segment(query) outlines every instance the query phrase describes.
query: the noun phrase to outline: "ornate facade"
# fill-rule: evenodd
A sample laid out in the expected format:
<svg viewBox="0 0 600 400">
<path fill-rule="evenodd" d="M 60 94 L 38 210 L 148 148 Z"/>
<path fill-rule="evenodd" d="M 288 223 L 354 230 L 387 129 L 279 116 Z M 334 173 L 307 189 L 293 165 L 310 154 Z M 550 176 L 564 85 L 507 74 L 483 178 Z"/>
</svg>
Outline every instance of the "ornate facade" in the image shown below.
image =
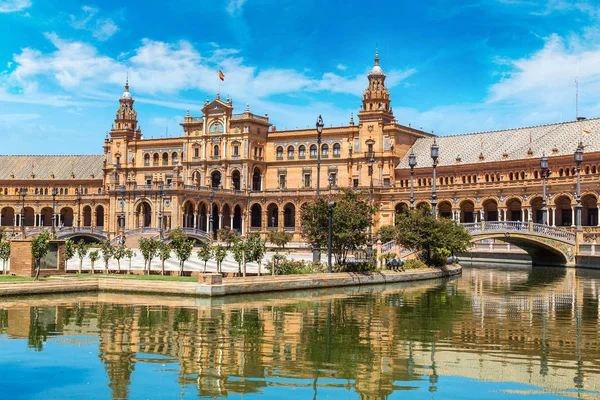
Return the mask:
<svg viewBox="0 0 600 400">
<path fill-rule="evenodd" d="M 113 126 L 104 143 L 102 156 L 0 156 L 0 223 L 5 229 L 33 233 L 44 227 L 51 227 L 54 207 L 58 229 L 80 228 L 94 230 L 109 238 L 135 235 L 142 228 L 147 231 L 180 227 L 199 233 L 227 226 L 244 233 L 280 228 L 294 233 L 299 242 L 300 207 L 314 198 L 318 180 L 322 196 L 346 187 L 372 192 L 380 210 L 374 221 L 375 227 L 392 223 L 396 214 L 409 207 L 410 180 L 409 153 L 416 154 L 417 165 L 414 171 L 415 205 L 431 203 L 433 167 L 429 149 L 435 139 L 440 149 L 436 180 L 439 215 L 465 222 L 505 220 L 518 221 L 541 221 L 542 185 L 540 158 L 543 154 L 549 157 L 551 173 L 547 181 L 549 224 L 569 228 L 575 224 L 576 176 L 573 154 L 580 141 L 585 146 L 581 185 L 582 221 L 592 231 L 598 224 L 598 179 L 600 171 L 600 120 L 580 118 L 576 121 L 518 129 L 450 136 L 437 136 L 400 123 L 394 115 L 384 73 L 376 55 L 359 112 L 346 126 L 324 128 L 319 149 L 315 129 L 279 131 L 265 116 L 252 113 L 248 104 L 242 113 L 235 113 L 231 98 L 206 101 L 199 117 L 186 113 L 179 138 L 143 139 L 128 82 L 120 99 Z M 320 152 L 320 175 L 317 179 L 317 159 Z"/>
</svg>

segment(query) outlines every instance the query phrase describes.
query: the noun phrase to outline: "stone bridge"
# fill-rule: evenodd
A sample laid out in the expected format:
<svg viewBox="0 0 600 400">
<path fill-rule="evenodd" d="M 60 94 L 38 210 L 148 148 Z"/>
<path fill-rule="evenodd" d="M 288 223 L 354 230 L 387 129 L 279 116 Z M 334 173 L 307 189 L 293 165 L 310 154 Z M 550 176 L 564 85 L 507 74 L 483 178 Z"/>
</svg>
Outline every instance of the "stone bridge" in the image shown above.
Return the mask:
<svg viewBox="0 0 600 400">
<path fill-rule="evenodd" d="M 533 265 L 547 265 L 574 266 L 576 262 L 577 239 L 575 233 L 559 228 L 531 222 L 525 223 L 518 221 L 484 221 L 477 223 L 469 223 L 461 224 L 472 236 L 472 243 L 488 239 L 496 239 L 516 245 L 526 251 L 531 257 Z"/>
</svg>

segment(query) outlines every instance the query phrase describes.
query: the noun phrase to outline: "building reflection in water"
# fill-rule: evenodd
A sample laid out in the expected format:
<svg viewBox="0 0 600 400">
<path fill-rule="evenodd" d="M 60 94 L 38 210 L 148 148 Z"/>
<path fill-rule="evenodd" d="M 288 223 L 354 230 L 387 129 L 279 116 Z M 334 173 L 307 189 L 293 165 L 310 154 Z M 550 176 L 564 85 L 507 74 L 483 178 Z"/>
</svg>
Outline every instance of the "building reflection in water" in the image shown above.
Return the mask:
<svg viewBox="0 0 600 400">
<path fill-rule="evenodd" d="M 177 369 L 179 387 L 197 390 L 200 397 L 225 397 L 231 394 L 259 393 L 271 388 L 308 388 L 316 398 L 322 389 L 354 390 L 363 398 L 385 398 L 395 391 L 417 389 L 433 392 L 443 389 L 447 375 L 487 381 L 512 382 L 529 385 L 558 394 L 596 394 L 600 389 L 599 301 L 600 275 L 595 272 L 539 268 L 506 270 L 500 269 L 470 268 L 457 280 L 399 287 L 377 287 L 357 290 L 321 291 L 241 298 L 236 301 L 138 297 L 102 294 L 83 297 L 6 301 L 0 306 L 0 332 L 11 338 L 26 338 L 31 350 L 43 351 L 46 342 L 67 336 L 75 346 L 81 338 L 97 337 L 100 360 L 104 366 L 113 398 L 129 398 L 133 392 L 132 379 L 140 362 Z"/>
</svg>

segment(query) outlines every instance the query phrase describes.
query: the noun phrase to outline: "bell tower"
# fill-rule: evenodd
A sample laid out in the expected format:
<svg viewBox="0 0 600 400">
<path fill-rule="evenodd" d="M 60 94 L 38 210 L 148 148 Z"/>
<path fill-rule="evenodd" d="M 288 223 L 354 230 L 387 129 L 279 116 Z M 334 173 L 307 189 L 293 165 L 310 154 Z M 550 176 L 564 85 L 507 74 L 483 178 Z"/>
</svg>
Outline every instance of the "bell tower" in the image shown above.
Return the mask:
<svg viewBox="0 0 600 400">
<path fill-rule="evenodd" d="M 362 105 L 359 114 L 359 119 L 376 119 L 383 118 L 389 120 L 393 120 L 393 115 L 390 103 L 390 96 L 389 91 L 385 85 L 385 80 L 386 76 L 379 65 L 379 61 L 378 50 L 376 50 L 374 65 L 368 75 L 369 84 L 366 90 L 364 91 Z"/>
<path fill-rule="evenodd" d="M 133 105 L 135 101 L 129 90 L 128 77 L 125 84 L 125 91 L 119 100 L 120 105 L 117 111 L 113 126 L 110 132 L 111 137 L 124 137 L 128 139 L 137 139 L 141 138 L 141 131 L 138 126 L 137 113 L 134 109 Z"/>
</svg>

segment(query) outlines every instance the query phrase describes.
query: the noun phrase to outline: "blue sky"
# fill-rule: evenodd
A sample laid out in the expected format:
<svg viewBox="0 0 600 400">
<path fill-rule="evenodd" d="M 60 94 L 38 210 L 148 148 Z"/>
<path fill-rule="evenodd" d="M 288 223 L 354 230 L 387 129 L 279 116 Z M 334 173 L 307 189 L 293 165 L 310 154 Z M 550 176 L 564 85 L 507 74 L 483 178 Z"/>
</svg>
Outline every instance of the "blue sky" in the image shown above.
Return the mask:
<svg viewBox="0 0 600 400">
<path fill-rule="evenodd" d="M 534 125 L 575 119 L 575 77 L 580 76 L 580 116 L 600 117 L 600 7 L 595 0 L 432 0 L 425 2 L 406 1 L 304 0 L 138 1 L 0 0 L 0 154 L 101 154 L 102 139 L 111 126 L 127 72 L 145 138 L 180 135 L 179 125 L 188 107 L 192 115 L 199 116 L 205 98 L 214 98 L 219 86 L 217 71 L 222 69 L 226 76 L 220 90 L 223 97 L 230 95 L 239 112 L 249 103 L 252 113 L 267 114 L 278 129 L 313 126 L 317 115 L 322 114 L 327 126 L 347 124 L 351 112 L 357 113 L 377 43 L 391 93 L 395 116 L 400 123 L 444 135 Z"/>
</svg>

